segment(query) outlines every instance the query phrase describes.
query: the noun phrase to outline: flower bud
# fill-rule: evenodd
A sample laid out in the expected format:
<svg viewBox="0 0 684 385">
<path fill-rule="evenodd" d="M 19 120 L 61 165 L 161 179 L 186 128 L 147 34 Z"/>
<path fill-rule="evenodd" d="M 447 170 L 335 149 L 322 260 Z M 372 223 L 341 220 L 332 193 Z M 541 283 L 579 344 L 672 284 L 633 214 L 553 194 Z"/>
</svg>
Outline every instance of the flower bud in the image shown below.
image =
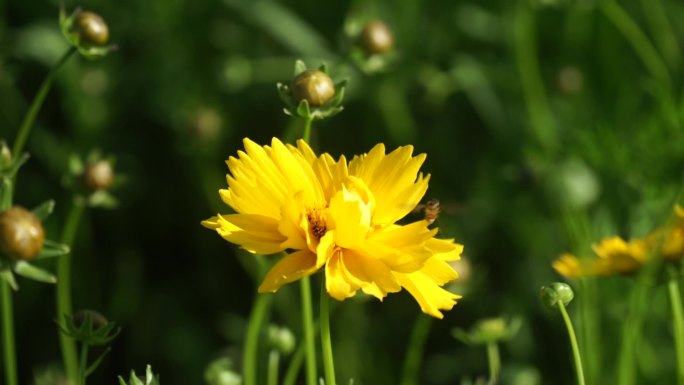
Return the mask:
<svg viewBox="0 0 684 385">
<path fill-rule="evenodd" d="M 79 329 L 83 327 L 85 323 L 90 322 L 93 330 L 99 329 L 107 325 L 109 321 L 108 321 L 106 317 L 99 313 L 95 311 L 91 310 L 80 310 L 73 314 L 72 319 L 75 326 Z"/>
<path fill-rule="evenodd" d="M 13 259 L 31 261 L 41 252 L 45 238 L 45 234 L 44 229 L 39 219 L 30 211 L 18 206 L 16 206 L 0 213 L 0 247 L 4 253 Z"/>
<path fill-rule="evenodd" d="M 268 337 L 269 343 L 279 351 L 284 354 L 289 354 L 294 350 L 295 344 L 295 339 L 294 335 L 288 328 L 271 325 L 268 329 Z"/>
<path fill-rule="evenodd" d="M 104 316 L 97 312 L 90 310 L 81 310 L 70 316 L 64 315 L 64 324 L 60 324 L 60 327 L 65 334 L 82 343 L 94 346 L 109 344 L 120 333 L 121 328 L 117 326 L 116 322 L 109 321 Z"/>
<path fill-rule="evenodd" d="M 108 26 L 102 17 L 92 12 L 85 11 L 77 14 L 73 27 L 75 32 L 79 34 L 81 41 L 87 44 L 95 46 L 101 46 L 107 44 L 109 37 Z"/>
<path fill-rule="evenodd" d="M 93 192 L 101 190 L 107 190 L 113 184 L 113 170 L 110 162 L 103 160 L 99 160 L 88 165 L 83 172 L 83 181 L 87 189 Z"/>
<path fill-rule="evenodd" d="M 544 286 L 541 288 L 540 295 L 542 303 L 551 308 L 557 308 L 559 303 L 562 303 L 565 307 L 572 301 L 574 297 L 574 293 L 572 289 L 568 284 L 560 282 L 555 282 L 547 286 Z"/>
<path fill-rule="evenodd" d="M 292 96 L 298 104 L 301 100 L 306 100 L 311 107 L 321 107 L 331 100 L 335 93 L 335 87 L 333 82 L 329 75 L 319 70 L 306 70 L 295 77 L 291 84 L 291 88 Z"/>
<path fill-rule="evenodd" d="M 363 50 L 367 55 L 382 54 L 387 52 L 392 48 L 394 39 L 390 29 L 383 21 L 376 20 L 368 23 L 363 29 L 360 35 L 360 43 Z"/>
</svg>

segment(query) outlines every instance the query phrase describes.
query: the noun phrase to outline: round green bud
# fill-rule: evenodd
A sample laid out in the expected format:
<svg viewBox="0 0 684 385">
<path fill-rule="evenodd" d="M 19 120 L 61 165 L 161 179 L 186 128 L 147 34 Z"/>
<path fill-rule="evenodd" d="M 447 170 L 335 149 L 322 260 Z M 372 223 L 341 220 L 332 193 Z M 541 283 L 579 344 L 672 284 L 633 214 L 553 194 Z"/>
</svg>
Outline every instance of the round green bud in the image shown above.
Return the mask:
<svg viewBox="0 0 684 385">
<path fill-rule="evenodd" d="M 290 354 L 294 350 L 295 346 L 295 339 L 294 335 L 288 328 L 271 325 L 268 329 L 268 337 L 270 344 L 284 354 Z"/>
<path fill-rule="evenodd" d="M 553 308 L 557 308 L 559 303 L 562 303 L 565 307 L 572 301 L 574 297 L 574 293 L 572 289 L 568 284 L 560 282 L 555 282 L 547 286 L 542 286 L 540 293 L 541 301 L 547 306 Z"/>
<path fill-rule="evenodd" d="M 74 30 L 80 35 L 81 42 L 95 46 L 100 46 L 104 45 L 108 42 L 109 36 L 108 26 L 102 17 L 95 13 L 87 11 L 78 13 L 74 21 Z"/>
<path fill-rule="evenodd" d="M 83 182 L 88 190 L 92 192 L 100 190 L 107 190 L 113 184 L 113 175 L 114 173 L 110 162 L 104 160 L 100 160 L 87 165 L 83 173 Z"/>
<path fill-rule="evenodd" d="M 295 77 L 292 82 L 290 88 L 293 97 L 298 104 L 301 100 L 306 100 L 311 107 L 321 107 L 331 100 L 335 93 L 334 84 L 330 76 L 323 72 L 318 70 L 306 70 Z"/>
<path fill-rule="evenodd" d="M 75 326 L 80 329 L 86 323 L 89 318 L 92 326 L 92 330 L 97 330 L 107 325 L 109 322 L 106 317 L 98 312 L 91 310 L 80 310 L 72 315 L 72 320 Z"/>
<path fill-rule="evenodd" d="M 29 261 L 35 259 L 42 249 L 45 239 L 45 233 L 41 222 L 32 212 L 19 206 L 15 206 L 1 213 L 0 214 L 0 247 L 4 253 L 13 259 Z"/>
<path fill-rule="evenodd" d="M 360 44 L 362 48 L 367 55 L 382 54 L 387 52 L 392 48 L 394 41 L 393 35 L 391 29 L 383 22 L 378 20 L 374 20 L 365 25 L 360 35 Z"/>
</svg>

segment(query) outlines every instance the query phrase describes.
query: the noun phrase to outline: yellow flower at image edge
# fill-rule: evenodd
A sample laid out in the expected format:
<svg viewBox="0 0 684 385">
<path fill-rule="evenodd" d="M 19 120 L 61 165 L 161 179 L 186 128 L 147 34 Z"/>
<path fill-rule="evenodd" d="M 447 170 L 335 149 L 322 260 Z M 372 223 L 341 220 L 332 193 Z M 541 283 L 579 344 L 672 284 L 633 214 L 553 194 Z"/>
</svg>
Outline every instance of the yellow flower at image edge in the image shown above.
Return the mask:
<svg viewBox="0 0 684 385">
<path fill-rule="evenodd" d="M 593 245 L 593 250 L 597 257 L 591 258 L 579 258 L 570 254 L 563 254 L 552 264 L 553 268 L 560 274 L 567 277 L 577 277 L 607 275 L 627 274 L 637 270 L 648 260 L 648 244 L 644 240 L 638 239 L 628 242 L 619 237 L 610 237 L 602 240 L 599 244 Z"/>
<path fill-rule="evenodd" d="M 360 290 L 381 300 L 388 294 L 405 289 L 417 300 L 423 312 L 438 318 L 444 317 L 440 310 L 450 310 L 460 297 L 441 287 L 459 276 L 448 262 L 459 259 L 464 247 L 449 240 L 434 238 L 438 230 L 428 228 L 428 222 L 423 220 L 403 225 L 395 224 L 416 207 L 427 190 L 429 176 L 418 172 L 425 159 L 424 153 L 413 157 L 413 146 L 403 146 L 386 155 L 384 145 L 378 144 L 369 153 L 356 156 L 348 163 L 344 156 L 335 161 L 327 152 L 318 157 L 304 141 L 298 141 L 296 146 L 286 145 L 274 138 L 270 146 L 261 146 L 248 139 L 244 140 L 245 151 L 239 151 L 237 157 L 230 157 L 227 162 L 230 172 L 227 178 L 229 188 L 219 191 L 222 200 L 235 210 L 236 214 L 218 215 L 202 222 L 205 227 L 212 229 L 229 242 L 239 245 L 251 253 L 270 254 L 294 249 L 274 265 L 259 288 L 259 292 L 275 292 L 283 285 L 324 269 L 327 292 L 335 299 L 342 300 L 353 296 Z"/>
</svg>

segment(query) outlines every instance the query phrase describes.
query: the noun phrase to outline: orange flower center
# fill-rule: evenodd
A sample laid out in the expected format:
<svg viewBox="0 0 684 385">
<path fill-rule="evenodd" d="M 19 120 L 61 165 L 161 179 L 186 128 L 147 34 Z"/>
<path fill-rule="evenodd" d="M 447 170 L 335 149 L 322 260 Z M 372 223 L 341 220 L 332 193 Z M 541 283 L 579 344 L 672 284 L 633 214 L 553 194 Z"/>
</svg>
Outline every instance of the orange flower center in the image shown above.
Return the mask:
<svg viewBox="0 0 684 385">
<path fill-rule="evenodd" d="M 311 232 L 315 237 L 319 239 L 325 235 L 327 230 L 323 209 L 317 208 L 308 209 L 306 214 L 310 227 Z"/>
</svg>

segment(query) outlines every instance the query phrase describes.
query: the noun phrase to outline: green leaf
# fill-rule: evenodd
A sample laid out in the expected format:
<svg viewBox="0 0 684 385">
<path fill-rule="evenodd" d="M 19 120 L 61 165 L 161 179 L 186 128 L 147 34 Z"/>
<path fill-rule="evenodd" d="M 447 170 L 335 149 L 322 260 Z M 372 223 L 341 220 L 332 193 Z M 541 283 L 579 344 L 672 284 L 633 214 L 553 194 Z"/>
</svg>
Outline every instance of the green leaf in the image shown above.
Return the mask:
<svg viewBox="0 0 684 385">
<path fill-rule="evenodd" d="M 41 221 L 43 221 L 53 212 L 55 204 L 54 200 L 49 200 L 32 209 L 33 214 Z"/>
<path fill-rule="evenodd" d="M 18 171 L 27 161 L 30 157 L 31 156 L 27 153 L 22 153 L 16 158 L 9 169 L 8 168 L 7 174 L 9 177 L 13 177 Z"/>
<path fill-rule="evenodd" d="M 44 270 L 34 266 L 25 261 L 17 261 L 14 266 L 14 270 L 17 274 L 33 280 L 48 283 L 56 283 L 57 281 L 56 277 L 52 274 Z"/>
</svg>

